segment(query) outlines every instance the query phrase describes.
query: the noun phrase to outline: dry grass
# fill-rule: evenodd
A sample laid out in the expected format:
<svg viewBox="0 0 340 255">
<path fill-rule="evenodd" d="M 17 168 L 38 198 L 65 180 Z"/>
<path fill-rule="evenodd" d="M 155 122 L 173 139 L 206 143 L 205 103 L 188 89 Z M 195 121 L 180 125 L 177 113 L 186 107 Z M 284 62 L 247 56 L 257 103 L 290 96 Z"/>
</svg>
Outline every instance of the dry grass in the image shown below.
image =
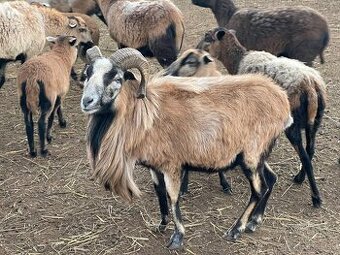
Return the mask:
<svg viewBox="0 0 340 255">
<path fill-rule="evenodd" d="M 221 192 L 217 175 L 192 174 L 189 188 L 191 192 L 182 198 L 181 206 L 186 230 L 185 245 L 182 251 L 174 252 L 168 251 L 165 246 L 173 230 L 173 223 L 164 234 L 158 233 L 155 227 L 159 221 L 158 203 L 155 196 L 149 174 L 145 169 L 138 167 L 135 174 L 137 181 L 143 192 L 142 198 L 130 205 L 105 191 L 90 179 L 88 173 L 89 168 L 85 152 L 85 139 L 86 117 L 80 112 L 79 103 L 81 91 L 74 83 L 66 100 L 65 110 L 68 126 L 65 130 L 55 126 L 53 132 L 54 139 L 49 147 L 52 155 L 46 159 L 40 158 L 32 159 L 26 156 L 26 139 L 23 122 L 16 94 L 15 78 L 17 66 L 11 65 L 9 69 L 8 81 L 0 91 L 0 111 L 1 115 L 0 122 L 1 139 L 0 146 L 0 254 L 142 254 L 295 254 L 340 254 L 339 234 L 340 218 L 339 164 L 340 136 L 339 128 L 340 120 L 340 73 L 339 53 L 340 37 L 340 22 L 338 16 L 340 5 L 334 1 L 303 0 L 298 3 L 317 8 L 328 17 L 332 33 L 330 46 L 326 52 L 326 65 L 316 65 L 328 83 L 329 99 L 326 115 L 317 140 L 317 150 L 314 162 L 317 179 L 324 202 L 323 208 L 318 210 L 312 208 L 309 188 L 307 183 L 300 186 L 291 183 L 291 177 L 298 171 L 299 165 L 297 157 L 283 136 L 271 157 L 270 163 L 279 176 L 279 181 L 275 188 L 262 225 L 254 234 L 244 234 L 238 242 L 230 243 L 222 238 L 223 234 L 239 216 L 248 200 L 248 184 L 239 171 L 230 172 L 227 177 L 233 188 L 233 196 L 228 196 Z M 186 35 L 184 49 L 195 45 L 204 31 L 215 26 L 213 18 L 209 11 L 190 5 L 190 1 L 174 0 L 186 15 Z M 252 2 L 239 0 L 239 6 L 261 6 L 293 5 L 297 3 L 287 0 L 259 0 Z M 101 46 L 105 55 L 108 55 L 117 47 L 109 37 L 107 31 L 103 25 Z M 153 61 L 153 71 L 161 68 Z M 83 66 L 79 61 L 77 66 L 80 71 Z"/>
</svg>

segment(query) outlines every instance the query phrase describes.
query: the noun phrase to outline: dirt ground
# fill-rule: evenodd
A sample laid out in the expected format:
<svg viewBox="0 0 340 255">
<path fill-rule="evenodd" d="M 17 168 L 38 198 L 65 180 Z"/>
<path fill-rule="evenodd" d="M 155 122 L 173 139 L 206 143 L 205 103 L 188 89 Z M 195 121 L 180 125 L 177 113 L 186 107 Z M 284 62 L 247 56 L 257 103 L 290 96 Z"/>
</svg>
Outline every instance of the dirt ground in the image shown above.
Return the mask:
<svg viewBox="0 0 340 255">
<path fill-rule="evenodd" d="M 54 139 L 49 147 L 51 154 L 47 159 L 39 157 L 32 159 L 28 157 L 23 118 L 19 107 L 16 89 L 16 79 L 17 65 L 11 65 L 8 70 L 7 80 L 0 93 L 0 254 L 152 254 L 340 254 L 340 166 L 339 162 L 340 152 L 340 2 L 336 0 L 304 0 L 300 1 L 286 0 L 257 0 L 253 1 L 237 0 L 239 7 L 271 7 L 301 4 L 315 8 L 327 17 L 331 31 L 331 42 L 325 53 L 326 63 L 322 65 L 316 64 L 316 68 L 320 71 L 327 83 L 329 96 L 325 117 L 317 137 L 316 154 L 314 161 L 315 173 L 324 203 L 321 209 L 312 208 L 309 187 L 307 182 L 300 186 L 292 183 L 292 176 L 299 170 L 299 160 L 283 135 L 270 158 L 270 164 L 279 177 L 278 183 L 269 202 L 263 224 L 254 234 L 245 234 L 236 242 L 229 242 L 222 238 L 223 234 L 239 216 L 247 203 L 250 192 L 247 181 L 238 170 L 231 172 L 227 175 L 233 189 L 233 195 L 227 195 L 222 192 L 216 174 L 192 174 L 189 187 L 190 191 L 180 202 L 186 229 L 185 244 L 183 250 L 175 252 L 167 251 L 166 245 L 173 229 L 172 222 L 164 234 L 155 232 L 155 226 L 160 220 L 158 204 L 148 170 L 143 168 L 136 168 L 135 175 L 138 183 L 144 195 L 130 206 L 89 179 L 89 168 L 85 151 L 86 118 L 79 107 L 82 90 L 73 83 L 65 103 L 65 112 L 68 122 L 67 129 L 61 129 L 55 124 L 53 132 Z M 174 0 L 186 17 L 186 29 L 184 49 L 195 46 L 205 31 L 216 26 L 215 20 L 209 10 L 193 6 L 189 0 Z M 116 45 L 108 35 L 107 29 L 101 24 L 102 30 L 101 47 L 106 55 L 116 49 Z M 161 68 L 153 60 L 154 70 Z M 79 61 L 77 67 L 81 69 L 82 65 Z"/>
</svg>

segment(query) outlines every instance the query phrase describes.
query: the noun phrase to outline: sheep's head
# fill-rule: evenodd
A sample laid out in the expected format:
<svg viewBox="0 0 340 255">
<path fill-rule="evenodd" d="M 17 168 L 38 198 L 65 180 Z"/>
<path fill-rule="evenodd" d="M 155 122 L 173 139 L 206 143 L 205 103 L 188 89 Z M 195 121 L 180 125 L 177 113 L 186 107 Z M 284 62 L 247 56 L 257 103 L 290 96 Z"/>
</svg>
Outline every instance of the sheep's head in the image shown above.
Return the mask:
<svg viewBox="0 0 340 255">
<path fill-rule="evenodd" d="M 67 17 L 69 21 L 68 25 L 67 34 L 70 35 L 77 37 L 79 43 L 82 43 L 91 45 L 91 47 L 93 46 L 92 35 L 91 37 L 91 32 L 87 26 L 86 23 L 81 17 L 77 16 L 70 16 L 68 17 Z"/>
<path fill-rule="evenodd" d="M 70 54 L 72 63 L 73 65 L 76 60 L 77 56 L 77 51 L 78 41 L 76 37 L 72 36 L 60 35 L 61 36 L 54 37 L 50 36 L 46 37 L 46 40 L 50 43 L 50 47 L 53 51 L 54 48 L 61 48 L 61 51 L 65 52 L 67 50 Z"/>
<path fill-rule="evenodd" d="M 180 57 L 167 68 L 164 71 L 163 75 L 179 76 L 186 77 L 197 76 L 195 77 L 210 76 L 216 76 L 219 72 L 217 71 L 216 64 L 214 60 L 209 53 L 200 49 L 189 49 L 183 53 Z"/>
<path fill-rule="evenodd" d="M 84 85 L 83 95 L 81 101 L 81 107 L 84 112 L 90 114 L 104 111 L 109 108 L 114 104 L 116 98 L 120 93 L 122 86 L 126 85 L 126 80 L 131 79 L 131 73 L 127 71 L 128 69 L 135 68 L 139 70 L 141 74 L 141 81 L 138 90 L 136 94 L 137 98 L 144 98 L 146 95 L 146 72 L 148 65 L 148 63 L 141 53 L 134 49 L 130 48 L 125 48 L 117 51 L 109 58 L 103 57 L 98 47 L 95 46 L 87 51 L 87 56 L 90 63 L 86 71 L 86 78 Z"/>
<path fill-rule="evenodd" d="M 196 48 L 202 49 L 208 52 L 214 57 L 219 59 L 230 49 L 234 50 L 236 48 L 243 47 L 239 42 L 236 37 L 236 32 L 233 30 L 229 30 L 225 28 L 219 27 L 212 30 L 210 30 L 206 33 L 204 37 L 199 43 Z"/>
<path fill-rule="evenodd" d="M 212 8 L 215 4 L 216 0 L 192 0 L 192 3 L 195 5 L 202 7 L 208 8 Z"/>
</svg>

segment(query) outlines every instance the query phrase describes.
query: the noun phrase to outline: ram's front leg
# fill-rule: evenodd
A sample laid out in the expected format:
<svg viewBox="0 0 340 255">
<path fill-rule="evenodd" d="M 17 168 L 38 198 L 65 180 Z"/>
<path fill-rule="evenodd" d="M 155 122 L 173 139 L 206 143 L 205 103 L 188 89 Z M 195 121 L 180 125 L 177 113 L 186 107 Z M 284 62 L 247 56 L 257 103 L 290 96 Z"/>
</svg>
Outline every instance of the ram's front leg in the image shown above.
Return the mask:
<svg viewBox="0 0 340 255">
<path fill-rule="evenodd" d="M 175 230 L 171 237 L 169 242 L 167 246 L 170 249 L 177 249 L 181 248 L 183 244 L 183 240 L 185 232 L 184 226 L 182 223 L 182 219 L 179 204 L 181 180 L 181 169 L 179 168 L 174 171 L 170 172 L 164 173 L 164 178 L 166 189 L 170 198 L 171 202 L 171 206 L 172 210 L 173 218 L 175 225 Z"/>
<path fill-rule="evenodd" d="M 169 223 L 169 209 L 167 200 L 167 196 L 165 184 L 164 179 L 164 175 L 160 172 L 156 170 L 150 170 L 150 171 L 154 185 L 155 190 L 159 201 L 160 210 L 161 214 L 161 221 L 158 227 L 159 232 L 164 232 L 168 223 Z"/>
</svg>

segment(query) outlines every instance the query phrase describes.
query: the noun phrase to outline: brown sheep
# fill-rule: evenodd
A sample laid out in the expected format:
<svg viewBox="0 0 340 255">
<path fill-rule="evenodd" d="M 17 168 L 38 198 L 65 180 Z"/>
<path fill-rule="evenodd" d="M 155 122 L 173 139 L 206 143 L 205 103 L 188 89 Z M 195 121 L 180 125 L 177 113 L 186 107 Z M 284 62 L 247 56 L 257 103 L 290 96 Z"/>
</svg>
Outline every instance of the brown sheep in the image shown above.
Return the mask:
<svg viewBox="0 0 340 255">
<path fill-rule="evenodd" d="M 316 183 L 313 171 L 312 160 L 315 149 L 315 141 L 316 133 L 321 123 L 326 103 L 326 85 L 319 73 L 312 68 L 305 65 L 298 60 L 290 59 L 283 57 L 277 57 L 267 52 L 261 51 L 247 51 L 236 38 L 235 31 L 231 31 L 224 28 L 216 28 L 206 34 L 204 39 L 200 44 L 214 57 L 220 60 L 231 74 L 260 73 L 264 74 L 270 77 L 287 92 L 294 122 L 285 132 L 287 137 L 298 154 L 302 164 L 300 172 L 295 176 L 294 180 L 297 184 L 303 182 L 307 173 L 308 178 L 312 193 L 312 200 L 314 207 L 320 207 L 322 202 Z M 303 146 L 302 133 L 303 128 L 306 132 L 306 150 Z"/>
<path fill-rule="evenodd" d="M 63 116 L 62 109 L 62 103 L 69 88 L 69 80 L 71 69 L 77 58 L 77 38 L 72 36 L 60 36 L 56 38 L 48 36 L 47 40 L 53 43 L 51 50 L 40 55 L 32 58 L 26 62 L 20 67 L 17 80 L 18 86 L 18 92 L 20 100 L 20 104 L 24 117 L 29 148 L 29 154 L 34 158 L 37 154 L 34 145 L 34 135 L 33 114 L 41 113 L 38 122 L 40 146 L 40 152 L 43 157 L 48 156 L 48 151 L 45 147 L 46 140 L 50 143 L 52 138 L 51 133 L 51 128 L 56 110 L 57 112 L 60 127 L 66 127 L 66 122 Z"/>
<path fill-rule="evenodd" d="M 247 8 L 238 9 L 232 0 L 192 0 L 192 3 L 199 6 L 210 8 L 213 12 L 219 26 L 235 30 L 238 39 L 248 50 L 264 50 L 278 56 L 284 56 L 290 58 L 297 59 L 312 66 L 314 60 L 319 54 L 321 63 L 324 63 L 323 53 L 329 41 L 329 29 L 326 19 L 318 12 L 313 9 L 303 6 L 275 8 L 262 10 Z"/>
<path fill-rule="evenodd" d="M 133 196 L 138 196 L 140 192 L 133 179 L 133 170 L 137 161 L 152 169 L 155 188 L 159 201 L 162 220 L 158 229 L 163 230 L 169 222 L 169 210 L 167 202 L 167 194 L 169 195 L 175 224 L 175 230 L 168 245 L 170 249 L 180 248 L 183 242 L 184 232 L 179 205 L 179 196 L 183 166 L 192 169 L 204 169 L 211 172 L 224 168 L 240 165 L 251 186 L 252 195 L 246 210 L 225 236 L 229 239 L 237 239 L 246 228 L 253 232 L 261 220 L 269 197 L 276 179 L 276 175 L 265 162 L 276 139 L 285 128 L 291 124 L 290 109 L 286 93 L 270 79 L 256 74 L 237 76 L 199 77 L 188 77 L 156 76 L 147 83 L 146 60 L 139 52 L 131 48 L 119 50 L 108 59 L 101 56 L 99 48 L 87 50 L 91 63 L 87 71 L 81 103 L 82 110 L 90 115 L 87 136 L 87 150 L 94 177 L 107 188 L 112 190 L 130 202 Z M 139 83 L 131 73 L 125 70 L 136 67 L 141 73 L 142 79 Z"/>
<path fill-rule="evenodd" d="M 183 16 L 180 10 L 169 0 L 150 1 L 104 0 L 97 0 L 101 10 L 108 24 L 110 36 L 117 42 L 119 48 L 128 47 L 138 49 L 145 57 L 156 57 L 162 67 L 168 66 L 177 59 L 177 56 L 182 46 L 184 35 L 184 29 Z"/>
</svg>

